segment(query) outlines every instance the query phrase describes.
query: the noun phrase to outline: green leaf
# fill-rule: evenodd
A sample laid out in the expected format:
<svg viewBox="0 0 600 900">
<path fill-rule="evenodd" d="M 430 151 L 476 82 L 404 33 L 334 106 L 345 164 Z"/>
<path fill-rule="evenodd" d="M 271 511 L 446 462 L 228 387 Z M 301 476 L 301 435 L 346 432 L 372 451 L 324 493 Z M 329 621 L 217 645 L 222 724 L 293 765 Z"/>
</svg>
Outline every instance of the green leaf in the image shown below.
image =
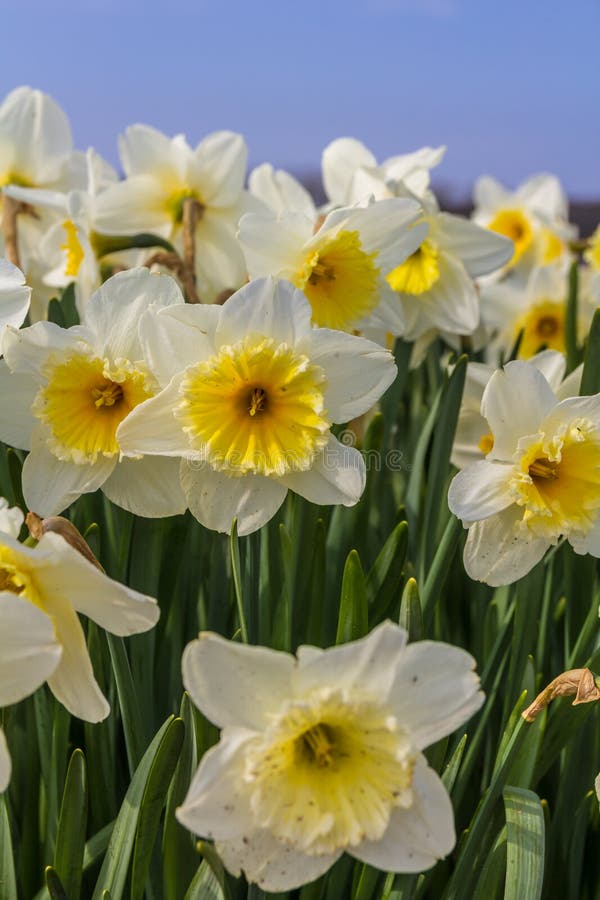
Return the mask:
<svg viewBox="0 0 600 900">
<path fill-rule="evenodd" d="M 405 520 L 397 524 L 387 538 L 367 576 L 366 587 L 368 599 L 373 621 L 377 621 L 386 611 L 394 594 L 398 590 L 408 548 L 408 524 Z"/>
<path fill-rule="evenodd" d="M 174 246 L 168 241 L 160 236 L 149 233 L 139 233 L 135 235 L 110 236 L 101 234 L 94 232 L 91 236 L 91 242 L 97 257 L 100 258 L 115 252 L 132 249 L 145 249 L 160 248 L 172 253 L 176 252 Z"/>
<path fill-rule="evenodd" d="M 180 756 L 168 793 L 162 844 L 163 883 L 165 900 L 179 900 L 184 894 L 197 868 L 197 856 L 193 837 L 188 830 L 178 822 L 175 816 L 176 809 L 183 801 L 197 767 L 197 751 L 192 704 L 188 694 L 184 693 L 181 704 L 180 714 L 185 726 L 185 734 Z"/>
<path fill-rule="evenodd" d="M 52 866 L 47 866 L 45 870 L 45 875 L 46 885 L 50 894 L 51 900 L 69 900 L 64 888 L 58 875 Z"/>
<path fill-rule="evenodd" d="M 417 583 L 414 578 L 409 578 L 404 588 L 401 601 L 399 621 L 399 625 L 407 631 L 409 642 L 421 640 L 424 634 L 423 619 Z"/>
<path fill-rule="evenodd" d="M 162 811 L 170 784 L 180 755 L 185 733 L 184 719 L 176 718 L 171 724 L 159 751 L 153 761 L 145 787 L 139 813 L 133 855 L 131 886 L 131 900 L 142 900 L 154 845 Z"/>
<path fill-rule="evenodd" d="M 580 389 L 580 396 L 592 395 L 600 392 L 600 366 L 598 362 L 600 359 L 600 308 L 597 308 L 594 314 L 587 341 L 584 357 L 584 363 Z"/>
<path fill-rule="evenodd" d="M 356 550 L 352 550 L 347 557 L 343 575 L 339 614 L 336 640 L 336 644 L 340 644 L 355 640 L 364 636 L 368 630 L 368 615 L 366 582 L 359 556 Z"/>
<path fill-rule="evenodd" d="M 17 900 L 17 888 L 11 831 L 6 800 L 6 794 L 0 794 L 0 884 L 2 891 L 1 897 L 5 900 Z"/>
<path fill-rule="evenodd" d="M 160 729 L 152 741 L 135 772 L 114 825 L 104 861 L 91 900 L 102 900 L 106 891 L 110 891 L 117 898 L 122 898 L 124 890 L 139 819 L 141 805 L 144 799 L 146 788 L 151 779 L 156 764 L 162 768 L 161 756 L 171 759 L 174 744 L 180 746 L 181 738 L 181 730 L 180 721 L 171 715 Z"/>
<path fill-rule="evenodd" d="M 467 741 L 467 734 L 464 734 L 447 764 L 441 777 L 448 793 L 451 793 L 455 783 L 463 756 Z"/>
<path fill-rule="evenodd" d="M 237 519 L 233 519 L 230 538 L 230 548 L 232 572 L 240 628 L 243 642 L 247 644 L 249 641 L 248 631 L 244 609 L 242 590 L 241 571 L 239 540 L 237 532 Z"/>
<path fill-rule="evenodd" d="M 81 750 L 77 749 L 72 754 L 68 769 L 62 798 L 54 858 L 54 869 L 59 877 L 70 900 L 78 900 L 80 893 L 87 823 L 87 813 L 88 801 L 86 763 L 84 755 Z"/>
<path fill-rule="evenodd" d="M 462 355 L 454 367 L 442 394 L 440 406 L 440 413 L 435 425 L 427 478 L 427 486 L 422 527 L 423 545 L 422 572 L 427 571 L 438 547 L 442 524 L 447 517 L 448 512 L 447 497 L 447 485 L 450 468 L 450 459 L 462 398 L 467 368 L 468 359 L 467 355 Z"/>
<path fill-rule="evenodd" d="M 141 758 L 144 741 L 145 728 L 140 709 L 140 705 L 132 675 L 129 659 L 123 638 L 107 632 L 106 636 L 114 674 L 122 717 L 129 768 L 130 773 L 134 772 Z"/>
<path fill-rule="evenodd" d="M 206 860 L 204 860 L 199 867 L 194 878 L 189 887 L 185 895 L 184 900 L 227 900 L 227 896 L 215 873 Z"/>
<path fill-rule="evenodd" d="M 568 290 L 565 321 L 565 338 L 567 362 L 567 372 L 573 371 L 581 361 L 577 337 L 578 311 L 578 263 L 576 259 L 572 264 L 569 271 Z"/>
<path fill-rule="evenodd" d="M 60 299 L 53 297 L 48 306 L 48 321 L 52 322 L 65 329 L 79 324 L 79 315 L 77 311 L 75 299 L 75 284 L 72 282 L 65 288 Z"/>
<path fill-rule="evenodd" d="M 507 835 L 507 858 L 505 891 L 504 896 L 505 900 L 537 900 L 541 897 L 544 873 L 545 827 L 543 810 L 539 797 L 531 791 L 510 786 L 506 786 L 503 791 L 506 815 Z"/>
<path fill-rule="evenodd" d="M 421 594 L 421 604 L 426 622 L 430 621 L 435 607 L 440 597 L 440 593 L 447 579 L 452 560 L 458 547 L 463 529 L 461 521 L 452 515 L 448 521 L 432 562 L 427 571 Z"/>
</svg>

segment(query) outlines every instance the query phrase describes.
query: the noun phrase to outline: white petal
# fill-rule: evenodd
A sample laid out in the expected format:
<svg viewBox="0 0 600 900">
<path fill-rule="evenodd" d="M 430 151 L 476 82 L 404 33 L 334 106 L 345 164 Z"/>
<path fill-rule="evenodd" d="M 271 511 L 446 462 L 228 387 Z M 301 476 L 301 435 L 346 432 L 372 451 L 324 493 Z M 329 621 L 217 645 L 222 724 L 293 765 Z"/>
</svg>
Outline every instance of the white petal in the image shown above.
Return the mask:
<svg viewBox="0 0 600 900">
<path fill-rule="evenodd" d="M 299 664 L 293 675 L 294 695 L 301 697 L 315 690 L 326 688 L 332 690 L 343 689 L 349 691 L 356 689 L 383 702 L 387 697 L 394 680 L 396 669 L 406 649 L 406 632 L 389 620 L 377 626 L 364 638 L 321 651 L 305 646 L 299 648 L 298 654 Z"/>
<path fill-rule="evenodd" d="M 154 397 L 136 406 L 122 422 L 117 429 L 116 436 L 123 455 L 132 455 L 180 456 L 192 453 L 187 435 L 183 430 L 179 420 L 175 418 L 174 412 L 180 401 L 179 389 L 183 377 L 183 372 L 173 378 L 166 388 Z"/>
<path fill-rule="evenodd" d="M 483 459 L 475 462 L 460 471 L 451 482 L 448 494 L 448 505 L 452 513 L 465 522 L 471 522 L 486 518 L 503 510 L 514 502 L 509 485 L 513 472 L 512 466 Z"/>
<path fill-rule="evenodd" d="M 208 719 L 219 727 L 234 726 L 261 731 L 269 724 L 271 714 L 278 712 L 291 694 L 291 679 L 296 659 L 290 654 L 256 646 L 246 645 L 227 640 L 210 632 L 202 632 L 198 639 L 187 645 L 182 658 L 183 683 L 196 705 Z"/>
<path fill-rule="evenodd" d="M 247 281 L 246 264 L 242 248 L 230 226 L 214 215 L 206 214 L 198 224 L 196 232 L 196 268 L 199 292 L 204 302 L 213 301 L 221 291 L 237 289 Z"/>
<path fill-rule="evenodd" d="M 229 841 L 217 842 L 217 850 L 228 870 L 236 876 L 242 869 L 249 882 L 258 884 L 264 891 L 273 892 L 290 890 L 315 880 L 327 871 L 341 855 L 342 851 L 324 856 L 310 856 L 276 840 L 266 829 L 260 829 L 240 839 Z"/>
<path fill-rule="evenodd" d="M 459 257 L 471 278 L 487 274 L 501 267 L 510 261 L 514 253 L 514 243 L 505 237 L 490 231 L 466 219 L 446 213 L 440 213 L 436 220 L 436 231 L 440 244 L 446 251 Z"/>
<path fill-rule="evenodd" d="M 365 463 L 360 452 L 354 448 L 341 443 L 331 434 L 328 443 L 318 455 L 309 470 L 302 472 L 291 472 L 278 479 L 281 484 L 313 503 L 321 505 L 340 504 L 347 506 L 355 505 L 363 493 L 366 481 Z"/>
<path fill-rule="evenodd" d="M 190 164 L 190 175 L 194 185 L 198 188 L 202 203 L 207 206 L 227 207 L 232 205 L 237 201 L 242 190 L 246 170 L 247 152 L 245 141 L 241 135 L 226 130 L 211 134 L 201 141 L 193 153 Z"/>
<path fill-rule="evenodd" d="M 555 395 L 561 385 L 566 369 L 566 358 L 563 353 L 552 350 L 545 350 L 536 354 L 528 360 L 533 365 L 542 373 L 555 393 Z M 576 389 L 570 394 L 565 394 L 564 397 L 578 395 L 578 384 Z"/>
<path fill-rule="evenodd" d="M 513 361 L 493 374 L 485 389 L 482 400 L 481 412 L 488 422 L 494 438 L 494 445 L 490 455 L 491 459 L 511 460 L 521 437 L 534 434 L 539 430 L 542 420 L 556 404 L 556 399 L 549 384 L 543 375 L 535 366 L 523 361 Z"/>
<path fill-rule="evenodd" d="M 24 329 L 17 330 L 8 328 L 3 339 L 3 349 L 5 361 L 12 371 L 40 378 L 40 373 L 50 353 L 64 351 L 70 349 L 88 349 L 93 338 L 92 333 L 80 326 L 64 329 L 54 323 L 43 321 Z"/>
<path fill-rule="evenodd" d="M 0 609 L 2 620 L 2 628 L 0 632 L 0 707 L 18 702 L 35 691 L 38 687 L 46 681 L 59 664 L 62 652 L 60 644 L 57 640 L 52 622 L 48 615 L 26 599 L 12 593 L 0 592 Z M 6 540 L 2 539 L 2 543 L 7 544 Z"/>
<path fill-rule="evenodd" d="M 0 440 L 13 447 L 26 450 L 30 447 L 32 431 L 38 425 L 38 421 L 30 412 L 35 397 L 39 389 L 38 383 L 28 375 L 12 374 L 4 360 L 0 360 Z"/>
<path fill-rule="evenodd" d="M 503 205 L 508 195 L 506 191 L 498 181 L 490 176 L 483 176 L 477 179 L 474 188 L 474 202 L 475 206 L 488 215 L 492 215 L 499 206 Z"/>
<path fill-rule="evenodd" d="M 478 411 L 470 409 L 461 410 L 458 420 L 454 444 L 453 443 L 451 463 L 461 470 L 472 463 L 482 459 L 484 455 L 479 445 L 481 438 L 490 433 L 488 424 Z"/>
<path fill-rule="evenodd" d="M 144 355 L 152 372 L 164 388 L 176 374 L 180 374 L 186 367 L 206 359 L 215 353 L 214 335 L 221 313 L 221 306 L 198 304 L 182 304 L 169 307 L 163 311 L 151 310 L 142 316 L 139 327 L 139 333 Z"/>
<path fill-rule="evenodd" d="M 274 338 L 277 342 L 286 343 L 292 347 L 308 338 L 311 333 L 311 307 L 304 294 L 288 282 L 269 277 L 258 279 L 247 284 L 228 299 L 223 306 L 220 320 L 215 332 L 215 342 L 218 347 L 224 344 L 232 344 L 252 334 Z"/>
<path fill-rule="evenodd" d="M 316 209 L 311 196 L 300 182 L 284 170 L 274 170 L 272 165 L 266 163 L 255 168 L 249 175 L 248 183 L 251 193 L 258 198 L 277 215 L 290 211 L 300 213 L 310 219 L 316 219 Z"/>
<path fill-rule="evenodd" d="M 273 517 L 285 499 L 287 488 L 276 480 L 257 475 L 234 477 L 215 471 L 209 466 L 198 461 L 183 459 L 181 467 L 181 482 L 190 512 L 205 527 L 219 532 L 230 533 L 232 522 L 236 516 L 238 520 L 238 535 L 243 536 L 256 531 Z"/>
<path fill-rule="evenodd" d="M 177 459 L 158 456 L 147 456 L 140 459 L 123 458 L 116 466 L 112 473 L 102 486 L 102 490 L 106 497 L 118 506 L 131 512 L 135 515 L 151 518 L 158 518 L 182 514 L 186 508 L 186 500 L 181 487 L 179 473 L 179 463 Z"/>
<path fill-rule="evenodd" d="M 44 597 L 61 608 L 65 602 L 111 633 L 123 636 L 145 632 L 154 626 L 158 620 L 160 611 L 154 599 L 131 589 L 109 578 L 58 535 L 54 533 L 45 533 L 38 544 L 39 552 L 49 554 L 44 562 L 38 566 L 40 582 L 43 586 Z"/>
<path fill-rule="evenodd" d="M 152 175 L 167 181 L 172 180 L 177 181 L 183 174 L 181 156 L 181 142 L 176 143 L 170 138 L 158 130 L 149 126 L 141 124 L 135 124 L 127 128 L 123 135 L 119 135 L 119 150 L 124 172 L 129 177 L 136 175 Z"/>
<path fill-rule="evenodd" d="M 497 515 L 476 523 L 470 527 L 463 558 L 467 574 L 472 578 L 493 586 L 500 586 L 512 583 L 525 575 L 540 561 L 549 545 L 547 539 L 534 537 L 521 526 L 523 512 L 520 507 L 513 505 Z"/>
<path fill-rule="evenodd" d="M 22 473 L 23 494 L 28 508 L 42 517 L 52 516 L 61 513 L 84 493 L 94 492 L 106 481 L 117 463 L 117 457 L 107 458 L 100 456 L 95 464 L 78 464 L 58 459 L 48 448 L 44 430 L 37 428 L 32 435 L 32 448 L 23 466 Z"/>
<path fill-rule="evenodd" d="M 166 237 L 170 235 L 173 223 L 167 205 L 167 198 L 163 185 L 156 177 L 149 175 L 136 175 L 126 180 L 110 186 L 100 193 L 96 200 L 95 227 L 99 233 L 131 235 L 142 232 L 148 232 Z"/>
<path fill-rule="evenodd" d="M 24 520 L 24 515 L 21 509 L 16 506 L 10 508 L 8 502 L 4 497 L 0 497 L 0 532 L 15 539 L 17 538 Z"/>
<path fill-rule="evenodd" d="M 97 722 L 106 718 L 110 711 L 110 707 L 95 680 L 82 628 L 76 613 L 68 601 L 56 595 L 45 598 L 48 612 L 52 616 L 58 640 L 62 647 L 62 655 L 59 665 L 48 679 L 48 684 L 55 696 L 67 709 L 72 715 L 90 722 Z"/>
<path fill-rule="evenodd" d="M 242 728 L 232 728 L 222 735 L 220 742 L 205 753 L 195 774 L 183 803 L 176 811 L 177 820 L 195 834 L 213 840 L 226 840 L 243 836 L 254 829 L 254 824 L 244 784 L 246 756 L 248 745 L 257 735 Z"/>
<path fill-rule="evenodd" d="M 138 327 L 141 317 L 151 305 L 160 308 L 184 303 L 184 298 L 178 285 L 172 276 L 152 273 L 144 266 L 116 274 L 105 282 L 90 298 L 85 309 L 84 324 L 96 334 L 96 349 L 99 355 L 114 360 L 122 358 L 134 361 L 140 359 L 142 351 L 138 333 Z"/>
<path fill-rule="evenodd" d="M 361 243 L 367 253 L 377 252 L 375 263 L 383 275 L 388 273 L 402 263 L 410 255 L 416 251 L 428 234 L 430 228 L 426 222 L 417 220 L 422 217 L 422 207 L 415 200 L 403 198 L 390 198 L 373 203 L 366 207 L 356 209 L 349 214 L 346 227 L 350 230 L 358 229 L 360 233 Z"/>
<path fill-rule="evenodd" d="M 4 733 L 0 728 L 0 793 L 5 791 L 9 783 L 11 775 L 11 761 Z"/>
<path fill-rule="evenodd" d="M 370 410 L 395 379 L 397 372 L 391 353 L 372 341 L 326 328 L 320 328 L 313 331 L 310 357 L 313 364 L 320 365 L 326 373 L 325 405 L 329 419 L 337 423 L 347 422 Z"/>
<path fill-rule="evenodd" d="M 450 734 L 465 723 L 482 705 L 484 696 L 480 689 L 480 681 L 474 670 L 477 663 L 470 654 L 460 648 L 436 641 L 420 641 L 407 645 L 396 664 L 394 679 L 386 701 L 397 720 L 400 727 L 408 729 L 413 745 L 419 749 L 423 749 Z"/>
<path fill-rule="evenodd" d="M 305 246 L 312 238 L 314 222 L 305 215 L 290 212 L 280 215 L 249 213 L 241 217 L 239 223 L 238 238 L 242 247 L 251 279 L 259 278 L 268 275 L 276 275 L 283 278 L 292 279 L 301 267 L 308 251 Z"/>
<path fill-rule="evenodd" d="M 596 427 L 600 429 L 600 393 L 590 396 L 570 397 L 559 402 L 541 422 L 540 429 L 547 433 L 552 434 L 563 424 L 581 417 L 593 423 Z"/>
<path fill-rule="evenodd" d="M 420 757 L 415 768 L 413 781 L 414 801 L 409 809 L 396 808 L 392 813 L 389 825 L 382 839 L 376 842 L 364 842 L 357 847 L 349 849 L 351 855 L 379 869 L 395 872 L 420 872 L 430 868 L 452 851 L 456 840 L 453 809 L 449 795 L 438 775 L 428 766 L 424 758 Z"/>
<path fill-rule="evenodd" d="M 350 192 L 353 176 L 356 170 L 361 167 L 376 167 L 376 160 L 372 153 L 358 140 L 351 138 L 340 138 L 330 143 L 324 150 L 322 156 L 322 162 L 323 184 L 330 201 L 338 205 L 344 205 L 350 201 Z"/>
<path fill-rule="evenodd" d="M 0 141 L 10 143 L 14 148 L 14 165 L 20 178 L 34 185 L 41 185 L 57 179 L 72 147 L 72 136 L 67 116 L 53 99 L 40 91 L 25 87 L 21 87 L 11 92 L 4 100 L 0 108 Z"/>
<path fill-rule="evenodd" d="M 440 252 L 439 261 L 440 278 L 428 291 L 416 296 L 398 293 L 404 308 L 406 320 L 406 338 L 416 339 L 432 327 L 455 334 L 472 334 L 479 322 L 479 298 L 474 285 L 460 261 L 455 257 Z"/>
<path fill-rule="evenodd" d="M 568 219 L 568 200 L 557 177 L 551 174 L 542 173 L 531 177 L 518 188 L 517 195 L 526 205 L 536 213 L 552 220 Z"/>
<path fill-rule="evenodd" d="M 18 328 L 24 321 L 29 307 L 31 292 L 31 288 L 25 284 L 25 277 L 20 270 L 5 259 L 0 259 L 0 353 L 4 326 L 8 325 Z"/>
</svg>

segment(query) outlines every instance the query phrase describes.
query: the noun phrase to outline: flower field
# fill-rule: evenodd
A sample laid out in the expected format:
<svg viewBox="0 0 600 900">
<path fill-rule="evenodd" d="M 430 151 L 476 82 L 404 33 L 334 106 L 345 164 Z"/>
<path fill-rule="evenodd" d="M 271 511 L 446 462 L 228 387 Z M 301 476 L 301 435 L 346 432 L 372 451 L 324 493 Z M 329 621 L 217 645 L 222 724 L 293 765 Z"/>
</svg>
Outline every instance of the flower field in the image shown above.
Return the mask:
<svg viewBox="0 0 600 900">
<path fill-rule="evenodd" d="M 0 103 L 0 900 L 244 900 L 276 895 L 287 900 L 599 900 L 599 840 L 600 688 L 600 230 L 581 236 L 569 221 L 568 200 L 556 176 L 537 173 L 512 192 L 489 175 L 477 179 L 471 218 L 443 211 L 431 187 L 431 171 L 443 165 L 444 147 L 425 147 L 380 161 L 356 138 L 336 139 L 322 151 L 323 206 L 290 174 L 265 163 L 248 172 L 245 138 L 229 130 L 208 134 L 196 147 L 140 123 L 118 136 L 122 178 L 95 150 L 76 151 L 67 115 L 49 95 L 22 86 Z"/>
</svg>

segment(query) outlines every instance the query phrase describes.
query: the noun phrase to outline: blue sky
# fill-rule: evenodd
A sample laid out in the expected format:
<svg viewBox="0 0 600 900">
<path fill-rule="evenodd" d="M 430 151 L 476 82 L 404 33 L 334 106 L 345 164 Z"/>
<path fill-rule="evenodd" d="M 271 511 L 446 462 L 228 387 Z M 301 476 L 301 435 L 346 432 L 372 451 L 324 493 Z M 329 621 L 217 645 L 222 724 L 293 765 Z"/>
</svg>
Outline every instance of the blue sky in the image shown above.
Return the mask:
<svg viewBox="0 0 600 900">
<path fill-rule="evenodd" d="M 298 173 L 318 170 L 322 148 L 335 137 L 349 135 L 362 139 L 380 158 L 427 144 L 447 144 L 447 157 L 438 171 L 438 182 L 465 196 L 477 174 L 490 173 L 512 186 L 534 171 L 557 172 L 572 196 L 600 198 L 600 3 L 596 0 L 335 0 L 219 0 L 43 0 L 0 1 L 3 38 L 0 68 L 2 94 L 20 83 L 38 87 L 55 96 L 70 116 L 77 145 L 82 149 L 92 145 L 118 165 L 116 137 L 129 123 L 144 122 L 172 134 L 183 131 L 193 143 L 212 130 L 224 128 L 242 132 L 249 143 L 251 164 L 269 161 Z"/>
</svg>

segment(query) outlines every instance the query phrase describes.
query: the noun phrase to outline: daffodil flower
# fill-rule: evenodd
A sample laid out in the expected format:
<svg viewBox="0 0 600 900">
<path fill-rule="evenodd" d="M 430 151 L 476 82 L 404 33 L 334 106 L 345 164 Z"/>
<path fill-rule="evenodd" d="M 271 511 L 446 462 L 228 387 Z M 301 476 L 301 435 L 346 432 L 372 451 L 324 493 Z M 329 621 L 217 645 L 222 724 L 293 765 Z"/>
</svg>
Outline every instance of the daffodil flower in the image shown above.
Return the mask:
<svg viewBox="0 0 600 900">
<path fill-rule="evenodd" d="M 118 180 L 116 173 L 108 163 L 90 148 L 85 156 L 85 189 L 76 189 L 65 192 L 36 188 L 12 186 L 5 189 L 6 194 L 36 209 L 48 211 L 53 218 L 34 253 L 35 271 L 43 270 L 41 280 L 46 290 L 34 291 L 34 304 L 32 319 L 38 321 L 46 318 L 48 293 L 54 293 L 74 282 L 76 306 L 81 317 L 88 298 L 101 284 L 99 263 L 93 247 L 96 203 L 99 193 Z"/>
<path fill-rule="evenodd" d="M 271 164 L 265 163 L 255 168 L 250 174 L 248 180 L 248 186 L 250 193 L 268 209 L 278 215 L 282 213 L 299 213 L 316 223 L 319 214 L 310 193 L 297 179 L 284 170 L 275 170 Z"/>
<path fill-rule="evenodd" d="M 25 283 L 25 277 L 20 270 L 5 259 L 0 259 L 0 355 L 2 351 L 2 345 L 4 333 L 7 327 L 19 328 L 26 318 L 30 303 L 31 289 Z"/>
<path fill-rule="evenodd" d="M 518 354 L 520 359 L 529 359 L 543 347 L 566 353 L 566 303 L 568 287 L 565 270 L 557 264 L 531 268 L 526 278 L 519 272 L 512 272 L 500 281 L 483 282 L 480 286 L 482 315 L 483 321 L 491 337 L 486 348 L 486 356 L 492 363 L 497 362 L 501 355 L 509 354 L 522 331 Z M 594 308 L 591 304 L 579 303 L 577 324 L 578 339 L 582 342 L 587 334 Z"/>
<path fill-rule="evenodd" d="M 351 332 L 369 326 L 379 326 L 396 335 L 404 332 L 402 311 L 386 281 L 389 272 L 418 248 L 427 234 L 427 225 L 415 222 L 420 218 L 420 206 L 415 200 L 393 199 L 358 207 L 339 209 L 329 213 L 315 233 L 313 221 L 305 215 L 291 213 L 278 215 L 249 213 L 240 219 L 238 236 L 243 247 L 251 279 L 271 275 L 290 281 L 305 294 L 311 303 L 313 320 L 316 325 Z"/>
<path fill-rule="evenodd" d="M 65 330 L 49 322 L 41 322 L 20 331 L 8 330 L 4 342 L 5 359 L 0 364 L 0 439 L 13 446 L 30 451 L 22 470 L 23 490 L 28 507 L 44 517 L 59 513 L 82 494 L 101 488 L 111 501 L 141 516 L 165 516 L 182 512 L 186 508 L 175 463 L 164 459 L 122 459 L 115 431 L 134 407 L 160 391 L 161 387 L 143 355 L 138 332 L 139 319 L 146 310 L 184 303 L 176 282 L 170 276 L 150 274 L 147 269 L 133 269 L 109 279 L 90 299 L 80 325 Z"/>
<path fill-rule="evenodd" d="M 471 655 L 444 643 L 425 641 L 407 645 L 405 631 L 387 621 L 359 641 L 324 650 L 304 645 L 293 655 L 260 647 L 245 646 L 206 632 L 186 647 L 182 661 L 184 685 L 204 715 L 222 729 L 220 742 L 205 755 L 176 818 L 194 833 L 214 840 L 226 868 L 269 891 L 287 891 L 320 877 L 345 851 L 365 863 L 390 872 L 421 872 L 452 851 L 455 835 L 451 800 L 438 775 L 429 766 L 422 749 L 453 732 L 476 712 L 483 700 Z"/>
<path fill-rule="evenodd" d="M 360 452 L 339 442 L 331 433 L 331 424 L 349 421 L 369 410 L 395 378 L 396 369 L 390 353 L 372 342 L 340 332 L 311 327 L 311 308 L 304 295 L 289 283 L 268 278 L 251 282 L 220 306 L 188 305 L 145 316 L 141 324 L 146 356 L 166 389 L 136 408 L 119 427 L 116 438 L 124 454 L 181 457 L 181 480 L 190 510 L 202 524 L 219 531 L 229 531 L 236 516 L 240 535 L 255 531 L 277 512 L 289 488 L 314 503 L 354 505 L 362 494 L 365 482 L 365 466 Z"/>
<path fill-rule="evenodd" d="M 247 151 L 241 135 L 225 131 L 210 134 L 192 150 L 182 135 L 171 138 L 148 126 L 135 125 L 128 128 L 119 141 L 121 160 L 126 177 L 124 181 L 109 187 L 98 199 L 96 224 L 99 232 L 106 234 L 134 234 L 138 232 L 150 232 L 180 243 L 184 201 L 190 197 L 198 203 L 199 218 L 196 230 L 196 272 L 200 294 L 205 301 L 213 300 L 223 289 L 235 289 L 244 283 L 246 276 L 243 255 L 234 234 L 240 215 L 246 210 L 250 197 L 243 189 Z"/>
<path fill-rule="evenodd" d="M 44 534 L 35 548 L 18 543 L 11 535 L 0 532 L 0 605 L 2 620 L 0 639 L 0 706 L 9 705 L 20 701 L 46 682 L 56 697 L 72 715 L 90 722 L 102 721 L 109 714 L 110 708 L 95 679 L 87 649 L 85 636 L 77 614 L 81 613 L 112 633 L 119 635 L 137 634 L 151 629 L 159 618 L 159 609 L 154 599 L 132 590 L 108 578 L 56 533 Z M 6 786 L 10 772 L 5 740 L 0 739 L 0 789 Z"/>
<path fill-rule="evenodd" d="M 463 468 L 468 464 L 485 458 L 492 448 L 493 439 L 488 422 L 481 413 L 481 403 L 484 390 L 497 368 L 483 363 L 468 362 L 465 383 L 452 452 L 451 462 L 458 468 Z M 551 350 L 541 352 L 530 358 L 529 362 L 542 372 L 558 400 L 577 395 L 579 391 L 582 371 L 582 364 L 565 378 L 566 360 L 564 354 Z"/>
<path fill-rule="evenodd" d="M 363 199 L 366 194 L 373 193 L 376 199 L 382 199 L 387 194 L 378 192 L 379 187 L 389 182 L 402 182 L 411 193 L 422 198 L 428 190 L 430 181 L 429 170 L 441 163 L 446 147 L 433 148 L 425 147 L 411 153 L 393 156 L 379 165 L 372 152 L 359 141 L 353 138 L 341 138 L 333 141 L 324 149 L 322 157 L 322 171 L 324 188 L 332 206 L 347 206 Z"/>
<path fill-rule="evenodd" d="M 483 176 L 476 181 L 474 192 L 474 221 L 487 228 L 510 239 L 514 246 L 513 253 L 506 268 L 528 271 L 535 266 L 567 261 L 569 257 L 568 241 L 576 235 L 576 229 L 568 223 L 568 202 L 562 186 L 555 176 L 548 174 L 539 174 L 526 180 L 513 192 L 507 190 L 491 176 Z"/>
<path fill-rule="evenodd" d="M 533 364 L 515 360 L 493 374 L 483 392 L 481 414 L 489 427 L 489 451 L 484 459 L 468 465 L 457 474 L 450 485 L 448 501 L 451 510 L 469 530 L 464 552 L 465 568 L 470 577 L 494 585 L 510 584 L 526 574 L 561 537 L 566 538 L 577 553 L 600 556 L 600 395 L 567 398 L 559 401 L 543 372 Z"/>
</svg>

